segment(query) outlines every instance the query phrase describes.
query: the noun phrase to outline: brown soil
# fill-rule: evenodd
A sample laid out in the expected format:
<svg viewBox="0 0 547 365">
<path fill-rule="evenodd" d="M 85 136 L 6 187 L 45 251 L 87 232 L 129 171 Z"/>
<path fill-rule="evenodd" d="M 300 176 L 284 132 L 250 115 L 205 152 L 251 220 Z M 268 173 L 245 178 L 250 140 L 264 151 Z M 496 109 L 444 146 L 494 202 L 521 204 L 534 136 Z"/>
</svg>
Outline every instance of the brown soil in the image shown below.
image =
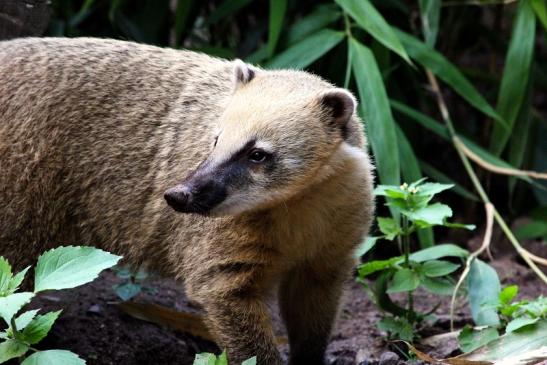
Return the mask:
<svg viewBox="0 0 547 365">
<path fill-rule="evenodd" d="M 44 311 L 63 309 L 63 313 L 47 338 L 37 347 L 45 349 L 66 349 L 76 352 L 91 365 L 157 365 L 182 365 L 191 364 L 196 353 L 207 351 L 219 351 L 214 344 L 191 335 L 137 319 L 125 314 L 115 303 L 118 299 L 111 288 L 120 281 L 113 272 L 106 272 L 97 280 L 92 283 L 75 289 L 43 294 L 31 304 L 33 308 L 40 308 Z M 385 334 L 378 330 L 375 325 L 381 315 L 359 285 L 355 283 L 350 285 L 327 354 L 327 363 L 339 365 L 360 364 L 406 364 L 390 351 L 398 352 L 394 345 L 385 342 Z M 155 289 L 153 294 L 143 292 L 137 296 L 136 301 L 159 304 L 182 312 L 200 312 L 186 298 L 179 283 L 164 279 L 148 279 L 146 285 Z M 519 284 L 521 298 L 531 298 L 546 293 L 546 288 L 529 270 L 512 257 L 505 257 L 492 263 L 501 272 L 503 284 Z M 427 335 L 449 332 L 449 299 L 445 297 L 436 311 L 438 321 L 427 330 Z M 435 356 L 443 357 L 457 354 L 456 340 L 450 339 L 437 344 L 436 349 L 424 347 Z M 440 298 L 420 291 L 416 297 L 416 308 L 426 311 L 437 304 Z M 466 303 L 458 303 L 456 322 L 458 327 L 470 321 Z M 535 243 L 529 246 L 539 254 L 545 254 L 547 245 Z M 280 336 L 284 334 L 279 318 L 274 319 Z M 288 349 L 286 345 L 281 345 L 280 349 L 286 357 Z"/>
</svg>

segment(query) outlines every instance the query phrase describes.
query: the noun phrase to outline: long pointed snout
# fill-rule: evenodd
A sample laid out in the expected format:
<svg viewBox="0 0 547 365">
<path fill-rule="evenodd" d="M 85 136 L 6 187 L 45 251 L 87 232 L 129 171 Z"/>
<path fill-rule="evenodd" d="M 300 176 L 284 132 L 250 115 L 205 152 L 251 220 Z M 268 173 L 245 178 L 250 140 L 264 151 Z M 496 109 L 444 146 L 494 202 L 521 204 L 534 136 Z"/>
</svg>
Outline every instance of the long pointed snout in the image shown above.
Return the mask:
<svg viewBox="0 0 547 365">
<path fill-rule="evenodd" d="M 175 211 L 185 213 L 196 213 L 206 215 L 226 198 L 226 187 L 220 182 L 215 180 L 211 177 L 194 177 L 188 179 L 180 184 L 165 191 L 164 197 L 167 202 Z"/>
</svg>

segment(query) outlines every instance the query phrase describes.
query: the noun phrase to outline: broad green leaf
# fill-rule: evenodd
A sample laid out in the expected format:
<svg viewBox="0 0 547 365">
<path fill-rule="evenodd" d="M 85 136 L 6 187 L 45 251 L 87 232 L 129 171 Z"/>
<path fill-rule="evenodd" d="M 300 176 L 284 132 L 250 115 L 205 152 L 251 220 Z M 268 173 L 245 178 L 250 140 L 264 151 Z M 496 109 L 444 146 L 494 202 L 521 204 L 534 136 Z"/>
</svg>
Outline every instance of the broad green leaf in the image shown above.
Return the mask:
<svg viewBox="0 0 547 365">
<path fill-rule="evenodd" d="M 422 267 L 422 271 L 425 276 L 430 277 L 435 277 L 444 276 L 449 274 L 457 270 L 460 266 L 460 265 L 452 263 L 448 261 L 438 260 L 430 260 L 432 261 L 427 261 L 423 263 Z"/>
<path fill-rule="evenodd" d="M 414 290 L 418 287 L 420 283 L 420 279 L 418 274 L 412 270 L 407 268 L 403 268 L 396 271 L 388 288 L 387 293 L 392 293 L 405 292 Z"/>
<path fill-rule="evenodd" d="M 350 45 L 352 55 L 353 69 L 361 102 L 360 107 L 360 113 L 363 118 L 371 146 L 374 153 L 381 184 L 400 184 L 400 167 L 397 136 L 389 102 L 383 81 L 372 52 L 356 40 L 352 38 Z"/>
<path fill-rule="evenodd" d="M 26 328 L 28 324 L 32 321 L 39 311 L 40 310 L 31 310 L 25 312 L 18 316 L 15 320 L 16 327 L 18 331 L 20 331 Z"/>
<path fill-rule="evenodd" d="M 365 240 L 357 249 L 355 253 L 355 257 L 359 258 L 363 256 L 371 250 L 375 245 L 377 241 L 380 237 L 374 237 L 368 236 Z"/>
<path fill-rule="evenodd" d="M 210 353 L 202 353 L 200 354 L 196 354 L 193 365 L 216 365 L 216 359 L 217 359 L 215 355 Z"/>
<path fill-rule="evenodd" d="M 270 57 L 274 54 L 279 37 L 280 36 L 286 9 L 287 5 L 287 0 L 269 0 L 270 7 L 269 20 L 268 47 L 268 53 Z"/>
<path fill-rule="evenodd" d="M 435 183 L 428 182 L 419 186 L 418 190 L 417 195 L 424 195 L 433 196 L 443 191 L 448 190 L 454 187 L 454 185 L 453 184 L 449 184 Z"/>
<path fill-rule="evenodd" d="M 307 36 L 324 28 L 328 25 L 340 18 L 342 14 L 337 6 L 333 4 L 319 5 L 316 10 L 301 19 L 288 29 L 287 34 L 287 44 L 291 45 L 301 40 Z"/>
<path fill-rule="evenodd" d="M 316 33 L 293 45 L 286 50 L 274 57 L 271 61 L 266 64 L 267 68 L 273 69 L 280 68 L 289 68 L 302 69 L 309 65 L 322 56 L 338 44 L 344 37 L 344 33 L 328 29 L 324 29 Z"/>
<path fill-rule="evenodd" d="M 112 267 L 122 258 L 120 257 L 92 247 L 79 247 L 69 246 L 67 247 L 60 247 L 46 252 L 39 257 L 35 272 L 35 292 L 47 290 L 55 290 L 71 288 L 87 283 L 95 279 L 102 270 Z"/>
<path fill-rule="evenodd" d="M 247 360 L 246 360 L 241 364 L 243 365 L 257 365 L 257 360 L 256 356 L 251 358 Z"/>
<path fill-rule="evenodd" d="M 23 292 L 9 295 L 5 297 L 0 297 L 0 316 L 9 324 L 12 317 L 26 304 L 33 298 L 35 294 L 30 292 Z"/>
<path fill-rule="evenodd" d="M 454 288 L 454 284 L 446 278 L 433 278 L 422 276 L 420 284 L 426 291 L 439 295 L 452 295 Z"/>
<path fill-rule="evenodd" d="M 225 0 L 206 18 L 206 25 L 214 24 L 219 21 L 227 18 L 232 15 L 245 6 L 249 4 L 253 0 Z"/>
<path fill-rule="evenodd" d="M 516 228 L 514 232 L 516 237 L 519 239 L 533 239 L 543 237 L 547 235 L 547 221 L 539 220 L 534 219 L 529 222 L 522 225 Z"/>
<path fill-rule="evenodd" d="M 469 360 L 497 362 L 502 359 L 504 364 L 532 364 L 537 362 L 538 357 L 544 359 L 547 355 L 547 320 L 543 320 L 532 326 L 528 326 L 519 330 L 504 335 L 469 354 L 464 355 L 463 358 Z"/>
<path fill-rule="evenodd" d="M 19 287 L 23 281 L 27 272 L 30 268 L 30 266 L 28 266 L 17 274 L 11 279 L 9 284 L 8 287 L 8 291 L 10 294 L 16 291 Z"/>
<path fill-rule="evenodd" d="M 443 222 L 443 226 L 451 228 L 457 228 L 462 229 L 473 230 L 477 227 L 475 225 L 471 224 L 454 223 L 448 222 L 446 220 Z"/>
<path fill-rule="evenodd" d="M 411 145 L 400 127 L 396 124 L 397 139 L 399 142 L 399 157 L 401 166 L 401 170 L 404 180 L 409 181 L 415 181 L 423 178 L 419 164 Z M 434 242 L 433 230 L 429 228 L 417 230 L 417 234 L 422 248 L 433 246 Z"/>
<path fill-rule="evenodd" d="M 390 259 L 384 260 L 378 260 L 367 262 L 363 264 L 358 267 L 359 277 L 363 278 L 375 272 L 383 270 L 389 268 L 393 267 L 395 264 L 403 259 L 403 257 L 395 257 Z"/>
<path fill-rule="evenodd" d="M 12 276 L 12 271 L 11 266 L 7 260 L 4 257 L 0 256 L 0 296 L 8 294 L 7 292 Z"/>
<path fill-rule="evenodd" d="M 414 338 L 414 333 L 412 325 L 404 318 L 385 317 L 380 320 L 377 324 L 377 326 L 380 330 L 391 333 L 395 338 L 406 341 L 412 342 Z"/>
<path fill-rule="evenodd" d="M 483 97 L 456 67 L 441 54 L 414 37 L 402 31 L 395 29 L 395 32 L 401 41 L 410 56 L 432 72 L 449 85 L 461 96 L 476 108 L 485 114 L 493 118 L 503 125 L 506 123 L 503 120 Z"/>
<path fill-rule="evenodd" d="M 228 365 L 228 361 L 226 351 L 225 349 L 218 358 L 215 364 L 216 365 Z"/>
<path fill-rule="evenodd" d="M 500 304 L 505 305 L 509 304 L 516 296 L 518 293 L 518 286 L 516 285 L 511 285 L 506 287 L 502 289 L 499 296 L 499 300 Z"/>
<path fill-rule="evenodd" d="M 17 358 L 25 354 L 29 350 L 29 346 L 16 340 L 8 339 L 0 344 L 0 364 L 4 363 L 11 359 Z"/>
<path fill-rule="evenodd" d="M 46 351 L 40 351 L 33 354 L 25 359 L 21 364 L 22 365 L 84 365 L 87 363 L 75 354 L 69 351 L 63 350 L 48 350 Z"/>
<path fill-rule="evenodd" d="M 472 261 L 470 270 L 467 278 L 469 303 L 471 308 L 472 317 L 476 325 L 481 326 L 496 326 L 500 323 L 496 310 L 489 303 L 497 302 L 501 291 L 499 279 L 495 270 L 489 265 L 478 259 Z"/>
<path fill-rule="evenodd" d="M 434 180 L 442 183 L 446 183 L 455 186 L 451 191 L 457 194 L 464 198 L 474 201 L 479 201 L 478 197 L 473 193 L 468 190 L 434 167 L 426 162 L 420 160 L 420 165 L 423 172 Z"/>
<path fill-rule="evenodd" d="M 446 205 L 440 203 L 436 203 L 413 211 L 407 210 L 400 211 L 412 221 L 421 226 L 436 225 L 442 225 L 445 219 L 452 216 L 452 211 L 450 207 Z"/>
<path fill-rule="evenodd" d="M 524 328 L 522 327 L 528 326 L 534 324 L 540 320 L 540 318 L 519 317 L 519 318 L 514 319 L 508 323 L 506 329 L 506 333 L 509 333 Z"/>
<path fill-rule="evenodd" d="M 441 9 L 441 0 L 419 0 L 423 34 L 424 32 L 425 43 L 429 46 L 433 48 L 437 37 L 438 32 L 440 15 Z"/>
<path fill-rule="evenodd" d="M 504 128 L 500 125 L 494 125 L 491 136 L 490 145 L 490 149 L 494 155 L 500 156 L 512 132 L 518 114 L 526 93 L 526 88 L 531 68 L 535 38 L 535 15 L 530 0 L 519 1 L 519 5 L 514 24 L 508 51 L 507 52 L 496 109 L 497 113 L 502 117 L 507 124 L 508 128 Z"/>
<path fill-rule="evenodd" d="M 134 297 L 140 293 L 142 289 L 141 285 L 135 283 L 129 282 L 121 284 L 117 285 L 116 284 L 113 288 L 115 292 L 121 300 L 125 301 L 129 300 Z"/>
<path fill-rule="evenodd" d="M 468 251 L 460 247 L 453 244 L 440 244 L 432 247 L 420 250 L 410 255 L 410 261 L 421 262 L 437 259 L 444 257 L 459 257 L 463 258 L 469 255 Z"/>
<path fill-rule="evenodd" d="M 388 218 L 378 217 L 377 219 L 379 228 L 381 232 L 385 235 L 386 235 L 386 239 L 391 240 L 392 240 L 398 235 L 402 233 L 402 232 L 401 228 L 396 220 L 392 218 Z"/>
<path fill-rule="evenodd" d="M 24 341 L 30 344 L 35 344 L 41 341 L 48 333 L 61 312 L 60 310 L 55 312 L 50 312 L 43 315 L 38 315 L 29 322 L 22 332 L 22 334 Z"/>
<path fill-rule="evenodd" d="M 536 15 L 542 24 L 546 31 L 547 31 L 547 9 L 545 0 L 532 0 L 531 3 Z"/>
<path fill-rule="evenodd" d="M 371 3 L 367 0 L 335 0 L 362 28 L 373 36 L 377 40 L 385 46 L 403 58 L 406 62 L 411 63 L 411 62 L 403 46 L 391 27 Z"/>
<path fill-rule="evenodd" d="M 463 352 L 470 352 L 474 350 L 483 346 L 499 337 L 498 331 L 493 327 L 488 327 L 480 330 L 476 330 L 469 326 L 466 326 L 460 333 L 458 337 L 459 344 Z"/>
<path fill-rule="evenodd" d="M 379 185 L 373 190 L 373 194 L 377 196 L 384 196 L 395 199 L 406 199 L 408 195 L 408 192 L 403 190 L 398 186 L 392 185 Z"/>
</svg>

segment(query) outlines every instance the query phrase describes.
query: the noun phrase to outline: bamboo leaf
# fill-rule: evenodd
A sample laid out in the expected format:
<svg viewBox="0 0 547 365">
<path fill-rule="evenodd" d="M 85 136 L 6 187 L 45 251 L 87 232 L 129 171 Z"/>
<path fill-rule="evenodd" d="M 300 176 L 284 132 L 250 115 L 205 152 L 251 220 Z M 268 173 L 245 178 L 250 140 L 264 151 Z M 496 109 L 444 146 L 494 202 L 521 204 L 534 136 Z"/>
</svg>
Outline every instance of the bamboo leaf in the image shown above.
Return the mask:
<svg viewBox="0 0 547 365">
<path fill-rule="evenodd" d="M 325 29 L 297 43 L 275 57 L 265 65 L 269 68 L 295 68 L 300 69 L 304 68 L 322 56 L 339 43 L 344 37 L 344 33 L 335 31 L 329 29 Z"/>
<path fill-rule="evenodd" d="M 500 156 L 506 145 L 510 137 L 526 93 L 526 88 L 531 68 L 534 47 L 535 35 L 535 16 L 531 5 L 530 0 L 521 0 L 519 6 L 518 11 L 514 23 L 513 30 L 506 57 L 505 64 L 496 109 L 497 113 L 502 117 L 507 124 L 508 128 L 503 128 L 499 125 L 494 125 L 490 142 L 490 150 L 495 156 Z"/>
<path fill-rule="evenodd" d="M 369 33 L 382 44 L 396 53 L 409 63 L 411 63 L 407 53 L 391 27 L 371 3 L 367 0 L 335 0 L 363 29 Z"/>
<path fill-rule="evenodd" d="M 416 38 L 402 31 L 395 29 L 396 33 L 410 56 L 422 65 L 430 70 L 442 80 L 452 87 L 455 91 L 473 106 L 485 114 L 493 118 L 503 125 L 505 122 L 484 98 L 458 69 L 448 60 L 444 56 Z"/>
<path fill-rule="evenodd" d="M 326 4 L 318 7 L 315 11 L 301 19 L 288 29 L 286 43 L 288 44 L 293 44 L 303 39 L 307 36 L 323 28 L 340 18 L 341 12 L 335 4 Z"/>
<path fill-rule="evenodd" d="M 499 318 L 496 310 L 491 303 L 497 303 L 501 290 L 499 279 L 495 270 L 489 265 L 479 259 L 475 259 L 472 263 L 468 278 L 468 294 L 472 317 L 475 323 L 479 326 L 497 326 L 499 323 Z"/>
<path fill-rule="evenodd" d="M 399 151 L 395 126 L 383 80 L 371 50 L 353 38 L 350 42 L 352 65 L 361 101 L 360 108 L 360 113 L 363 118 L 372 149 L 376 159 L 379 177 L 382 184 L 400 184 L 400 172 Z"/>
<path fill-rule="evenodd" d="M 532 6 L 536 14 L 536 15 L 542 24 L 546 31 L 547 29 L 547 8 L 545 0 L 532 0 Z"/>
<path fill-rule="evenodd" d="M 421 15 L 423 34 L 424 32 L 425 43 L 429 46 L 433 48 L 437 38 L 441 8 L 441 0 L 420 0 L 419 2 Z"/>
<path fill-rule="evenodd" d="M 207 25 L 213 24 L 232 15 L 245 6 L 249 4 L 253 0 L 224 0 L 209 16 L 206 22 L 206 26 Z"/>
<path fill-rule="evenodd" d="M 271 58 L 275 50 L 281 31 L 283 23 L 285 13 L 287 5 L 287 0 L 270 0 L 269 26 L 268 43 L 268 54 Z"/>
</svg>

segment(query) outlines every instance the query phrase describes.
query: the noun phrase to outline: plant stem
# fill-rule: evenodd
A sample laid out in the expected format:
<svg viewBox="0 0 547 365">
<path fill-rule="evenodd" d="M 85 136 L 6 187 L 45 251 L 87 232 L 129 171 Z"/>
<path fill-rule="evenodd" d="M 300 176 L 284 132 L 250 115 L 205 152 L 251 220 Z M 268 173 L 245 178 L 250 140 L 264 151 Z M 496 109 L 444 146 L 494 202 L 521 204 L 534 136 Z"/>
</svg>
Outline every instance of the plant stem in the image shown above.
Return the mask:
<svg viewBox="0 0 547 365">
<path fill-rule="evenodd" d="M 484 203 L 489 204 L 490 200 L 472 167 L 464 151 L 461 147 L 461 143 L 458 137 L 452 122 L 445 102 L 436 78 L 432 72 L 426 68 L 426 73 L 431 87 L 437 98 L 437 103 L 441 113 L 442 118 L 448 129 L 454 146 L 475 189 Z M 506 223 L 497 210 L 492 204 L 494 218 L 517 252 L 534 272 L 547 284 L 547 277 L 536 265 L 530 257 L 527 250 L 522 247 Z"/>
<path fill-rule="evenodd" d="M 403 245 L 405 261 L 405 267 L 410 269 L 410 258 L 409 260 L 410 252 L 410 239 L 409 235 L 410 235 L 408 224 L 408 218 L 404 215 L 402 216 L 403 240 Z M 408 291 L 408 307 L 407 318 L 410 323 L 413 319 L 413 298 L 412 291 Z"/>
<path fill-rule="evenodd" d="M 17 327 L 15 321 L 15 317 L 12 317 L 10 320 L 10 324 L 12 331 L 14 339 L 18 333 Z"/>
</svg>

